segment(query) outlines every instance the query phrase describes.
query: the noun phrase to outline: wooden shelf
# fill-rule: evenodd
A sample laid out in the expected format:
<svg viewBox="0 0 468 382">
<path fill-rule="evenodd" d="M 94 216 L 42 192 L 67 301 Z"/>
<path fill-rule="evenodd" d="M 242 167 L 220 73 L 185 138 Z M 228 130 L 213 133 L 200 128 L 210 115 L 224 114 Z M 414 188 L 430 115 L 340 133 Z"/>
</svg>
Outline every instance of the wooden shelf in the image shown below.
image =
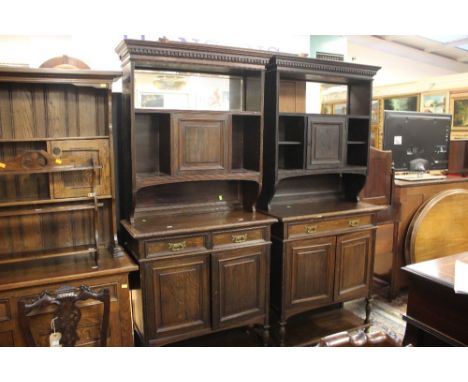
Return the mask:
<svg viewBox="0 0 468 382">
<path fill-rule="evenodd" d="M 302 142 L 300 141 L 280 141 L 277 143 L 281 146 L 298 146 L 302 145 Z"/>
<path fill-rule="evenodd" d="M 78 167 L 74 166 L 58 166 L 56 167 L 51 167 L 39 169 L 35 169 L 25 170 L 27 169 L 19 170 L 14 170 L 10 171 L 7 169 L 0 169 L 0 175 L 28 175 L 46 173 L 60 173 L 64 172 L 85 171 L 94 170 L 104 168 L 101 166 L 82 166 Z"/>
<path fill-rule="evenodd" d="M 292 177 L 306 176 L 324 174 L 366 174 L 367 167 L 363 166 L 348 166 L 340 168 L 329 168 L 306 170 L 308 169 L 278 169 L 278 176 L 279 180 Z"/>
<path fill-rule="evenodd" d="M 106 135 L 102 136 L 94 136 L 72 137 L 51 137 L 37 138 L 39 137 L 31 138 L 12 138 L 10 139 L 0 138 L 0 143 L 31 142 L 37 142 L 56 141 L 60 141 L 65 140 L 63 141 L 80 140 L 103 139 L 109 139 L 110 137 L 109 135 Z"/>
<path fill-rule="evenodd" d="M 103 203 L 99 203 L 96 205 L 92 204 L 80 205 L 75 205 L 61 206 L 42 208 L 37 208 L 21 210 L 16 209 L 9 211 L 0 211 L 0 218 L 4 217 L 17 216 L 22 216 L 42 214 L 53 213 L 59 213 L 75 211 L 90 210 L 94 209 L 96 207 L 103 207 Z"/>
<path fill-rule="evenodd" d="M 62 249 L 45 251 L 36 251 L 19 253 L 4 255 L 0 255 L 0 264 L 10 264 L 41 260 L 63 257 L 78 255 L 83 255 L 87 254 L 89 255 L 94 254 L 98 251 L 90 246 L 78 246 L 76 247 L 71 247 L 66 249 Z"/>
<path fill-rule="evenodd" d="M 141 173 L 136 175 L 136 188 L 139 189 L 156 185 L 186 182 L 220 180 L 220 181 L 227 180 L 253 181 L 260 182 L 260 176 L 259 172 L 244 170 L 233 170 L 229 173 L 217 173 L 211 174 L 189 175 L 178 176 L 160 175 L 160 173 Z"/>
<path fill-rule="evenodd" d="M 244 116 L 262 116 L 261 112 L 253 111 L 233 111 L 225 110 L 227 111 L 213 110 L 194 110 L 188 109 L 190 110 L 180 109 L 156 109 L 136 108 L 135 111 L 136 114 L 161 114 L 184 113 L 203 113 L 207 112 L 212 113 L 225 113 L 233 115 Z"/>
<path fill-rule="evenodd" d="M 0 208 L 7 207 L 32 206 L 30 205 L 56 204 L 61 204 L 71 202 L 89 201 L 91 199 L 88 197 L 75 197 L 77 198 L 55 199 L 26 200 L 18 201 L 6 202 L 0 203 Z M 110 199 L 113 197 L 110 195 L 102 195 L 97 197 L 98 200 L 103 200 Z"/>
<path fill-rule="evenodd" d="M 348 119 L 365 119 L 369 120 L 370 119 L 369 115 L 357 115 L 349 114 L 351 115 L 347 115 Z"/>
</svg>

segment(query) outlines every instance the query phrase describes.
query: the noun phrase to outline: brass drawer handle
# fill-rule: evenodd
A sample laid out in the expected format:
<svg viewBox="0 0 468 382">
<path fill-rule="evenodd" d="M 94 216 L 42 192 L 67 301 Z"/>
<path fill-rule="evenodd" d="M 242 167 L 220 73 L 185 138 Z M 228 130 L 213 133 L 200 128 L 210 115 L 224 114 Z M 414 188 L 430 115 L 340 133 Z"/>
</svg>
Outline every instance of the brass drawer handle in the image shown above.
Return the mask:
<svg viewBox="0 0 468 382">
<path fill-rule="evenodd" d="M 180 242 L 174 243 L 168 243 L 169 249 L 174 252 L 182 250 L 186 248 L 187 245 L 185 240 Z"/>
<path fill-rule="evenodd" d="M 232 242 L 235 243 L 242 243 L 246 241 L 247 241 L 248 235 L 246 234 L 241 234 L 237 235 L 233 234 L 232 237 Z"/>
<path fill-rule="evenodd" d="M 309 234 L 316 233 L 317 231 L 317 225 L 306 225 L 305 228 L 305 233 Z"/>
<path fill-rule="evenodd" d="M 355 227 L 359 226 L 359 219 L 355 219 L 353 220 L 349 220 L 349 226 L 351 227 Z"/>
</svg>

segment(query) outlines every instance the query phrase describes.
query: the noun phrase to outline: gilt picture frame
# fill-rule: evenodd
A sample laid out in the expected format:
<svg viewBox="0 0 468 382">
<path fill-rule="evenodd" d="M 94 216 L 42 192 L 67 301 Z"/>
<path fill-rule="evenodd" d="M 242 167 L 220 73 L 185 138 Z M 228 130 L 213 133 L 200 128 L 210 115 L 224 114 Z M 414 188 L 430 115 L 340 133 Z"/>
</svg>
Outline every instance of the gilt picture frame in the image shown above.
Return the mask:
<svg viewBox="0 0 468 382">
<path fill-rule="evenodd" d="M 439 113 L 448 113 L 449 101 L 449 96 L 448 92 L 431 92 L 427 93 L 421 93 L 420 102 L 420 112 Z"/>
<path fill-rule="evenodd" d="M 452 129 L 457 130 L 461 130 L 468 131 L 468 93 L 464 93 L 452 94 L 450 100 L 450 109 L 453 117 L 452 124 Z"/>
</svg>

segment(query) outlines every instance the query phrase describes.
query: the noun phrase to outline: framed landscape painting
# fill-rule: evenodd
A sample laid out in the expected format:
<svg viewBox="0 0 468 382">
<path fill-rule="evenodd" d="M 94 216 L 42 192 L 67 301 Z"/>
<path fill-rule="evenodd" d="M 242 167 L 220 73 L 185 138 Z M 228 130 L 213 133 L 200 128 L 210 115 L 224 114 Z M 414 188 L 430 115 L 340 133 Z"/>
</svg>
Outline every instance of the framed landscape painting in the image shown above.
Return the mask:
<svg viewBox="0 0 468 382">
<path fill-rule="evenodd" d="M 412 96 L 407 96 L 390 98 L 384 99 L 384 110 L 407 111 L 418 111 L 418 98 L 417 94 Z"/>
<path fill-rule="evenodd" d="M 421 101 L 420 110 L 421 112 L 438 113 L 448 113 L 448 93 L 421 93 Z"/>
<path fill-rule="evenodd" d="M 371 117 L 371 123 L 372 125 L 379 124 L 380 122 L 380 100 L 372 100 Z"/>
<path fill-rule="evenodd" d="M 451 109 L 453 117 L 453 128 L 456 129 L 464 129 L 464 130 L 468 129 L 468 93 L 461 93 L 452 95 L 451 100 Z"/>
</svg>

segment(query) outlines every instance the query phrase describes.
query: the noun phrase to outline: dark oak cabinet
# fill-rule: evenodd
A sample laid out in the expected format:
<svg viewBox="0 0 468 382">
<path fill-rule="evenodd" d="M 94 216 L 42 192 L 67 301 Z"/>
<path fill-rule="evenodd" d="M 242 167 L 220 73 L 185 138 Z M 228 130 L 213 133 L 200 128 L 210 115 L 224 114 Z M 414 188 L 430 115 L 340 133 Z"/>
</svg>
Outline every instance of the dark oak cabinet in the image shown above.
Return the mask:
<svg viewBox="0 0 468 382">
<path fill-rule="evenodd" d="M 120 185 L 122 214 L 120 240 L 140 264 L 140 272 L 131 289 L 135 330 L 142 345 L 165 345 L 227 329 L 246 326 L 260 326 L 264 344 L 269 342 L 269 314 L 270 226 L 276 219 L 255 211 L 254 207 L 262 182 L 263 107 L 265 67 L 270 55 L 264 52 L 191 43 L 124 40 L 117 48 L 123 70 L 124 125 L 120 132 Z"/>
<path fill-rule="evenodd" d="M 272 227 L 272 241 L 270 290 L 272 312 L 271 323 L 279 345 L 308 345 L 319 341 L 321 337 L 335 332 L 368 326 L 370 317 L 371 270 L 373 265 L 375 233 L 375 214 L 381 207 L 359 202 L 358 194 L 366 182 L 370 129 L 370 109 L 372 94 L 372 79 L 379 68 L 342 62 L 334 62 L 277 54 L 270 59 L 265 76 L 265 134 L 263 143 L 263 184 L 256 208 L 279 220 Z M 334 110 L 329 115 L 323 106 L 327 92 L 339 86 L 346 95 L 345 114 Z M 341 303 L 358 298 L 367 298 L 366 320 L 350 316 Z"/>
<path fill-rule="evenodd" d="M 103 288 L 109 289 L 111 297 L 110 330 L 107 344 L 114 346 L 133 346 L 133 336 L 127 275 L 138 268 L 118 245 L 115 206 L 114 164 L 112 122 L 112 84 L 122 74 L 118 72 L 83 70 L 0 68 L 0 298 L 7 310 L 0 319 L 0 345 L 25 346 L 17 305 L 19 300 L 36 298 L 46 290 L 53 293 L 65 286 L 88 285 L 97 291 Z M 78 325 L 79 345 L 99 346 L 101 307 L 88 301 L 82 305 L 82 318 Z M 38 310 L 33 313 L 32 334 L 39 346 L 49 346 L 48 337 L 51 332 L 50 320 L 54 317 L 51 309 L 44 312 Z"/>
</svg>

